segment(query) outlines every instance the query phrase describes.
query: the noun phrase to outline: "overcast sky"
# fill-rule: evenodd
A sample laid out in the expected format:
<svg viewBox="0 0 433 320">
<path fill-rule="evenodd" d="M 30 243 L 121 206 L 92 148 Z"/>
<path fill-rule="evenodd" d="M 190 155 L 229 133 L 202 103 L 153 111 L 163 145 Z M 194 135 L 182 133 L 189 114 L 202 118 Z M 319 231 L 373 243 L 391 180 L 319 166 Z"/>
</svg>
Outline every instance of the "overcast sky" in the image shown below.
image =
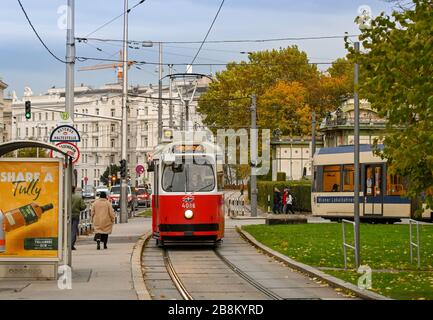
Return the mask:
<svg viewBox="0 0 433 320">
<path fill-rule="evenodd" d="M 360 6 L 367 5 L 371 7 L 374 17 L 382 11 L 390 12 L 391 5 L 382 0 L 226 0 L 218 18 L 207 40 L 261 39 L 270 38 L 342 35 L 346 32 L 353 34 L 359 33 L 354 21 Z M 51 57 L 38 41 L 27 22 L 16 0 L 1 0 L 0 21 L 0 76 L 9 86 L 8 91 L 16 90 L 18 96 L 22 96 L 25 85 L 31 87 L 34 93 L 42 93 L 53 86 L 64 87 L 65 66 Z M 129 36 L 130 40 L 173 41 L 199 41 L 203 39 L 222 0 L 147 0 L 129 14 Z M 195 63 L 225 63 L 229 61 L 238 61 L 247 58 L 239 52 L 284 47 L 296 43 L 302 50 L 306 51 L 312 62 L 328 62 L 345 55 L 344 42 L 340 40 L 290 41 L 246 44 L 242 43 L 205 44 Z M 65 31 L 57 26 L 62 20 L 59 8 L 67 3 L 67 0 L 21 0 L 32 22 L 50 49 L 63 59 L 65 55 Z M 76 37 L 85 36 L 106 22 L 123 12 L 123 0 L 76 0 Z M 122 44 L 116 43 L 89 42 L 89 44 L 77 43 L 77 56 L 108 58 L 114 59 Z M 190 63 L 200 44 L 166 44 L 164 48 L 164 63 Z M 82 83 L 97 86 L 117 81 L 114 69 L 94 71 L 76 72 L 76 84 Z M 139 70 L 135 68 L 130 69 L 129 84 L 140 84 L 157 83 L 157 75 L 155 66 L 148 65 Z M 119 18 L 113 23 L 93 34 L 92 37 L 122 39 L 123 18 Z M 152 62 L 158 62 L 158 47 L 151 48 L 130 49 L 130 59 Z M 224 68 L 217 66 L 197 67 L 192 71 L 208 74 Z M 77 69 L 81 66 L 98 64 L 98 61 L 76 62 Z M 185 72 L 185 66 L 175 66 L 176 72 Z M 140 0 L 129 0 L 130 8 Z"/>
</svg>

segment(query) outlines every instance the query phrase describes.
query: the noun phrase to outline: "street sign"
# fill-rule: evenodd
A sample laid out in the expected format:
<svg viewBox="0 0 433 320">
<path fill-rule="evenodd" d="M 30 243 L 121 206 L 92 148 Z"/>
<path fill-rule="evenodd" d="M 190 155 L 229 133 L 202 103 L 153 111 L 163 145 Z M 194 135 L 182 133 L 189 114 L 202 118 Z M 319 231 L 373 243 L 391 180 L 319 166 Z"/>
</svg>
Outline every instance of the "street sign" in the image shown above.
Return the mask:
<svg viewBox="0 0 433 320">
<path fill-rule="evenodd" d="M 66 112 L 62 112 L 61 111 L 60 116 L 63 121 L 65 121 L 69 120 L 69 114 Z"/>
<path fill-rule="evenodd" d="M 50 142 L 80 142 L 81 140 L 79 132 L 73 126 L 69 125 L 61 125 L 56 128 L 55 128 L 51 134 L 50 138 Z"/>
<path fill-rule="evenodd" d="M 145 169 L 143 165 L 137 165 L 136 168 L 136 173 L 140 175 L 144 173 L 145 171 Z"/>
<path fill-rule="evenodd" d="M 74 144 L 70 142 L 60 142 L 56 144 L 57 147 L 66 153 L 72 158 L 72 162 L 73 164 L 77 163 L 80 157 L 80 151 L 78 147 Z M 50 157 L 53 158 L 62 158 L 65 157 L 61 154 L 57 152 L 51 151 L 50 153 Z"/>
</svg>

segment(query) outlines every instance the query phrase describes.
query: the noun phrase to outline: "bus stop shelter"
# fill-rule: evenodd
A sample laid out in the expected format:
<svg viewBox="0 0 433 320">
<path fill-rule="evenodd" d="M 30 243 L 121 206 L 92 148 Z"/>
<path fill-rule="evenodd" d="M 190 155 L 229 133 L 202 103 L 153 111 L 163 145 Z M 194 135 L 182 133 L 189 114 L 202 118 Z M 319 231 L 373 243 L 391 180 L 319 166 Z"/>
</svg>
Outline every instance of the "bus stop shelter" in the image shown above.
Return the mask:
<svg viewBox="0 0 433 320">
<path fill-rule="evenodd" d="M 6 161 L 10 160 L 19 162 L 20 158 L 14 157 L 2 158 L 6 155 L 25 148 L 37 148 L 51 150 L 64 157 L 62 163 L 57 167 L 63 167 L 63 170 L 59 170 L 59 191 L 59 211 L 58 213 L 61 218 L 61 228 L 59 225 L 59 239 L 61 239 L 62 243 L 58 244 L 58 248 L 61 248 L 61 258 L 55 264 L 57 267 L 60 264 L 72 267 L 71 239 L 71 209 L 72 185 L 77 183 L 73 181 L 73 167 L 72 158 L 65 152 L 53 145 L 42 142 L 27 140 L 29 141 L 11 141 L 0 144 L 0 160 Z M 27 160 L 30 165 L 33 161 L 37 162 L 38 160 L 43 161 L 43 159 L 39 158 L 32 159 L 28 158 L 23 158 L 22 162 L 25 164 Z M 57 277 L 57 268 L 54 275 Z M 37 262 L 32 265 L 37 267 Z M 25 260 L 21 262 L 25 265 Z"/>
</svg>

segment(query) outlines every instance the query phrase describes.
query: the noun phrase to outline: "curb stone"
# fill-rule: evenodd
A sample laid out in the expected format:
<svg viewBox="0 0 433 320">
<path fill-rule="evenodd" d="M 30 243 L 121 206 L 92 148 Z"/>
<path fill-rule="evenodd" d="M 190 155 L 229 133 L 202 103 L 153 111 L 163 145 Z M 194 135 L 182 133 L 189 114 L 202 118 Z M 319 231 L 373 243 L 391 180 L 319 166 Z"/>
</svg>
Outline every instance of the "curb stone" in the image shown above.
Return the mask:
<svg viewBox="0 0 433 320">
<path fill-rule="evenodd" d="M 361 298 L 368 300 L 394 300 L 384 296 L 370 291 L 361 289 L 354 285 L 350 283 L 337 278 L 327 274 L 317 269 L 305 264 L 301 263 L 290 258 L 266 246 L 259 242 L 250 234 L 244 230 L 237 226 L 236 229 L 244 238 L 254 246 L 258 248 L 276 259 L 288 265 L 292 268 L 302 272 L 306 273 L 311 276 L 318 278 L 324 281 L 333 287 L 342 289 L 350 292 Z"/>
<path fill-rule="evenodd" d="M 152 300 L 152 299 L 145 284 L 142 268 L 141 261 L 142 253 L 144 249 L 145 245 L 151 236 L 151 232 L 149 231 L 142 236 L 140 238 L 134 246 L 133 251 L 131 257 L 131 271 L 134 290 L 135 290 L 138 298 L 138 300 Z"/>
</svg>

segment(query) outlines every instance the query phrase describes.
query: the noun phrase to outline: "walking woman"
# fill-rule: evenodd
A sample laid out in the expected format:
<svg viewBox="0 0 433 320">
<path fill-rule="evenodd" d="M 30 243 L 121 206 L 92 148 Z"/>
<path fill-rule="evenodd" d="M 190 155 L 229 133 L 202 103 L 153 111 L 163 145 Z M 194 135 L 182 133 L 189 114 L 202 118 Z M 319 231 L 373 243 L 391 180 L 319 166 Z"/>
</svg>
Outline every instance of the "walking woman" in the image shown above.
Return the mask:
<svg viewBox="0 0 433 320">
<path fill-rule="evenodd" d="M 111 204 L 107 199 L 107 195 L 104 191 L 100 193 L 100 198 L 94 201 L 91 208 L 91 212 L 92 222 L 94 227 L 95 233 L 95 237 L 94 239 L 97 243 L 97 250 L 100 250 L 100 242 L 102 241 L 104 244 L 104 249 L 107 249 L 108 235 L 111 234 L 113 225 L 115 220 L 115 216 L 114 211 Z"/>
</svg>

